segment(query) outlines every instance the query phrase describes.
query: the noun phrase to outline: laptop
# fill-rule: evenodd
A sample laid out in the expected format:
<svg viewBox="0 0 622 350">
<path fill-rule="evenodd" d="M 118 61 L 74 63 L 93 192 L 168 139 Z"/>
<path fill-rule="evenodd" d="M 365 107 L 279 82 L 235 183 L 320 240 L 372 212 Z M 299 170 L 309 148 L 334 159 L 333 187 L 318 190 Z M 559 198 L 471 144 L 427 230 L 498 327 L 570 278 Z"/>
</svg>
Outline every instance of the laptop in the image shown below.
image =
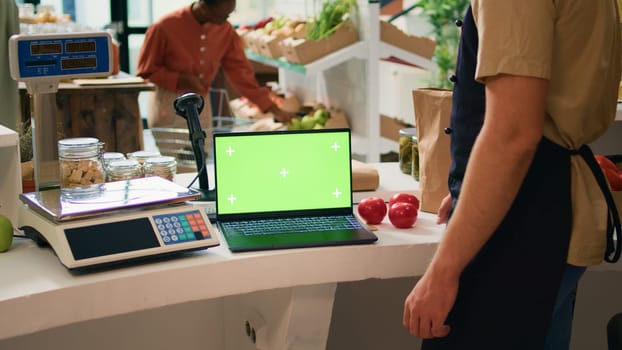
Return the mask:
<svg viewBox="0 0 622 350">
<path fill-rule="evenodd" d="M 378 238 L 353 215 L 350 134 L 350 129 L 318 129 L 278 131 L 218 133 L 213 135 L 217 225 L 232 252 L 306 247 L 374 243 Z"/>
</svg>

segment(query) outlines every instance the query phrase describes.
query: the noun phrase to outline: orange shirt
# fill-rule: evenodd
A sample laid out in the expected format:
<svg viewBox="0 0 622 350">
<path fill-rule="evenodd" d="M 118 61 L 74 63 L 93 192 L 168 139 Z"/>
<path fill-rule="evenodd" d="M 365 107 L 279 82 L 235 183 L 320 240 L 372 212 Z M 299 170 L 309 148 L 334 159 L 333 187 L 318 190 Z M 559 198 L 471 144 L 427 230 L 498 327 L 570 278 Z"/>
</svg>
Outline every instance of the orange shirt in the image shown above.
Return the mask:
<svg viewBox="0 0 622 350">
<path fill-rule="evenodd" d="M 221 66 L 229 80 L 242 96 L 246 97 L 264 111 L 272 105 L 268 88 L 260 87 L 255 77 L 255 73 L 244 52 L 242 41 L 231 24 L 227 22 L 220 25 L 209 23 L 202 25 L 195 19 L 190 10 L 190 5 L 161 17 L 147 30 L 145 39 L 139 55 L 137 71 L 138 75 L 165 89 L 176 92 L 176 84 L 180 73 L 191 73 L 203 80 L 204 86 L 209 87 Z"/>
</svg>

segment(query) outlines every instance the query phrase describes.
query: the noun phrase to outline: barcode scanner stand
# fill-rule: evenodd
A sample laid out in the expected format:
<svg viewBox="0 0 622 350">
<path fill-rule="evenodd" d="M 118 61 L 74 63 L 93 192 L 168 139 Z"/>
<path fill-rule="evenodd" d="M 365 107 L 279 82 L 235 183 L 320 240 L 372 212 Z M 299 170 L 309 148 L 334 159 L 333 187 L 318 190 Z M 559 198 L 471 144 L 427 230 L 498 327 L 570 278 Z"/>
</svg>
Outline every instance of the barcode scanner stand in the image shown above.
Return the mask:
<svg viewBox="0 0 622 350">
<path fill-rule="evenodd" d="M 189 140 L 191 141 L 197 169 L 199 182 L 199 190 L 201 194 L 200 201 L 215 201 L 215 190 L 209 190 L 208 174 L 206 164 L 205 139 L 206 135 L 200 126 L 199 116 L 204 106 L 204 100 L 200 95 L 193 93 L 187 93 L 178 97 L 174 101 L 173 106 L 176 114 L 186 119 L 189 133 Z"/>
</svg>

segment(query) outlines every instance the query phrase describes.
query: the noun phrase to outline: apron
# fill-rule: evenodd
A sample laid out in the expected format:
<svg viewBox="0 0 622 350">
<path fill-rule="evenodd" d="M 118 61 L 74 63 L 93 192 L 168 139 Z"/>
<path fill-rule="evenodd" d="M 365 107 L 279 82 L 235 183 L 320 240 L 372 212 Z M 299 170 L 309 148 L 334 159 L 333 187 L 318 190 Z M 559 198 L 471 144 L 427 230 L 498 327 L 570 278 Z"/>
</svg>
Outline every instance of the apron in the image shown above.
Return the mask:
<svg viewBox="0 0 622 350">
<path fill-rule="evenodd" d="M 423 341 L 422 350 L 435 349 L 543 349 L 561 279 L 565 268 L 570 237 L 572 216 L 571 205 L 570 152 L 543 137 L 540 142 L 532 164 L 515 200 L 505 218 L 492 236 L 462 274 L 456 301 L 445 322 L 452 327 L 448 337 Z M 450 166 L 449 186 L 455 208 L 470 152 L 483 123 L 485 110 L 485 86 L 474 80 L 477 59 L 478 35 L 470 6 L 462 23 L 462 31 L 455 76 L 450 79 L 454 82 L 453 105 L 450 122 L 452 162 Z"/>
<path fill-rule="evenodd" d="M 176 98 L 181 95 L 177 93 L 158 86 L 156 86 L 154 92 L 148 94 L 148 104 L 147 119 L 149 127 L 180 128 L 187 129 L 187 124 L 186 119 L 176 114 L 173 107 L 173 103 Z M 211 130 L 212 113 L 210 100 L 208 96 L 204 96 L 204 106 L 199 116 L 201 126 L 205 130 Z"/>
</svg>

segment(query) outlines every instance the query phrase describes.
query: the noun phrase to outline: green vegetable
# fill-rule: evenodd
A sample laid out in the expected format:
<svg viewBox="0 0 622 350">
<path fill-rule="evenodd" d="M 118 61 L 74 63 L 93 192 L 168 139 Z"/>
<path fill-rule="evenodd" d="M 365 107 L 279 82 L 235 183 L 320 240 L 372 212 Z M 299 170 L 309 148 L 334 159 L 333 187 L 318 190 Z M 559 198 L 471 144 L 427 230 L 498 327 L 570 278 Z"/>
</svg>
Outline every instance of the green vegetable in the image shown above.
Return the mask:
<svg viewBox="0 0 622 350">
<path fill-rule="evenodd" d="M 338 25 L 343 22 L 344 19 L 357 9 L 357 4 L 356 0 L 329 0 L 323 3 L 321 11 L 308 26 L 307 35 L 307 39 L 316 40 L 322 39 L 333 33 Z"/>
</svg>

